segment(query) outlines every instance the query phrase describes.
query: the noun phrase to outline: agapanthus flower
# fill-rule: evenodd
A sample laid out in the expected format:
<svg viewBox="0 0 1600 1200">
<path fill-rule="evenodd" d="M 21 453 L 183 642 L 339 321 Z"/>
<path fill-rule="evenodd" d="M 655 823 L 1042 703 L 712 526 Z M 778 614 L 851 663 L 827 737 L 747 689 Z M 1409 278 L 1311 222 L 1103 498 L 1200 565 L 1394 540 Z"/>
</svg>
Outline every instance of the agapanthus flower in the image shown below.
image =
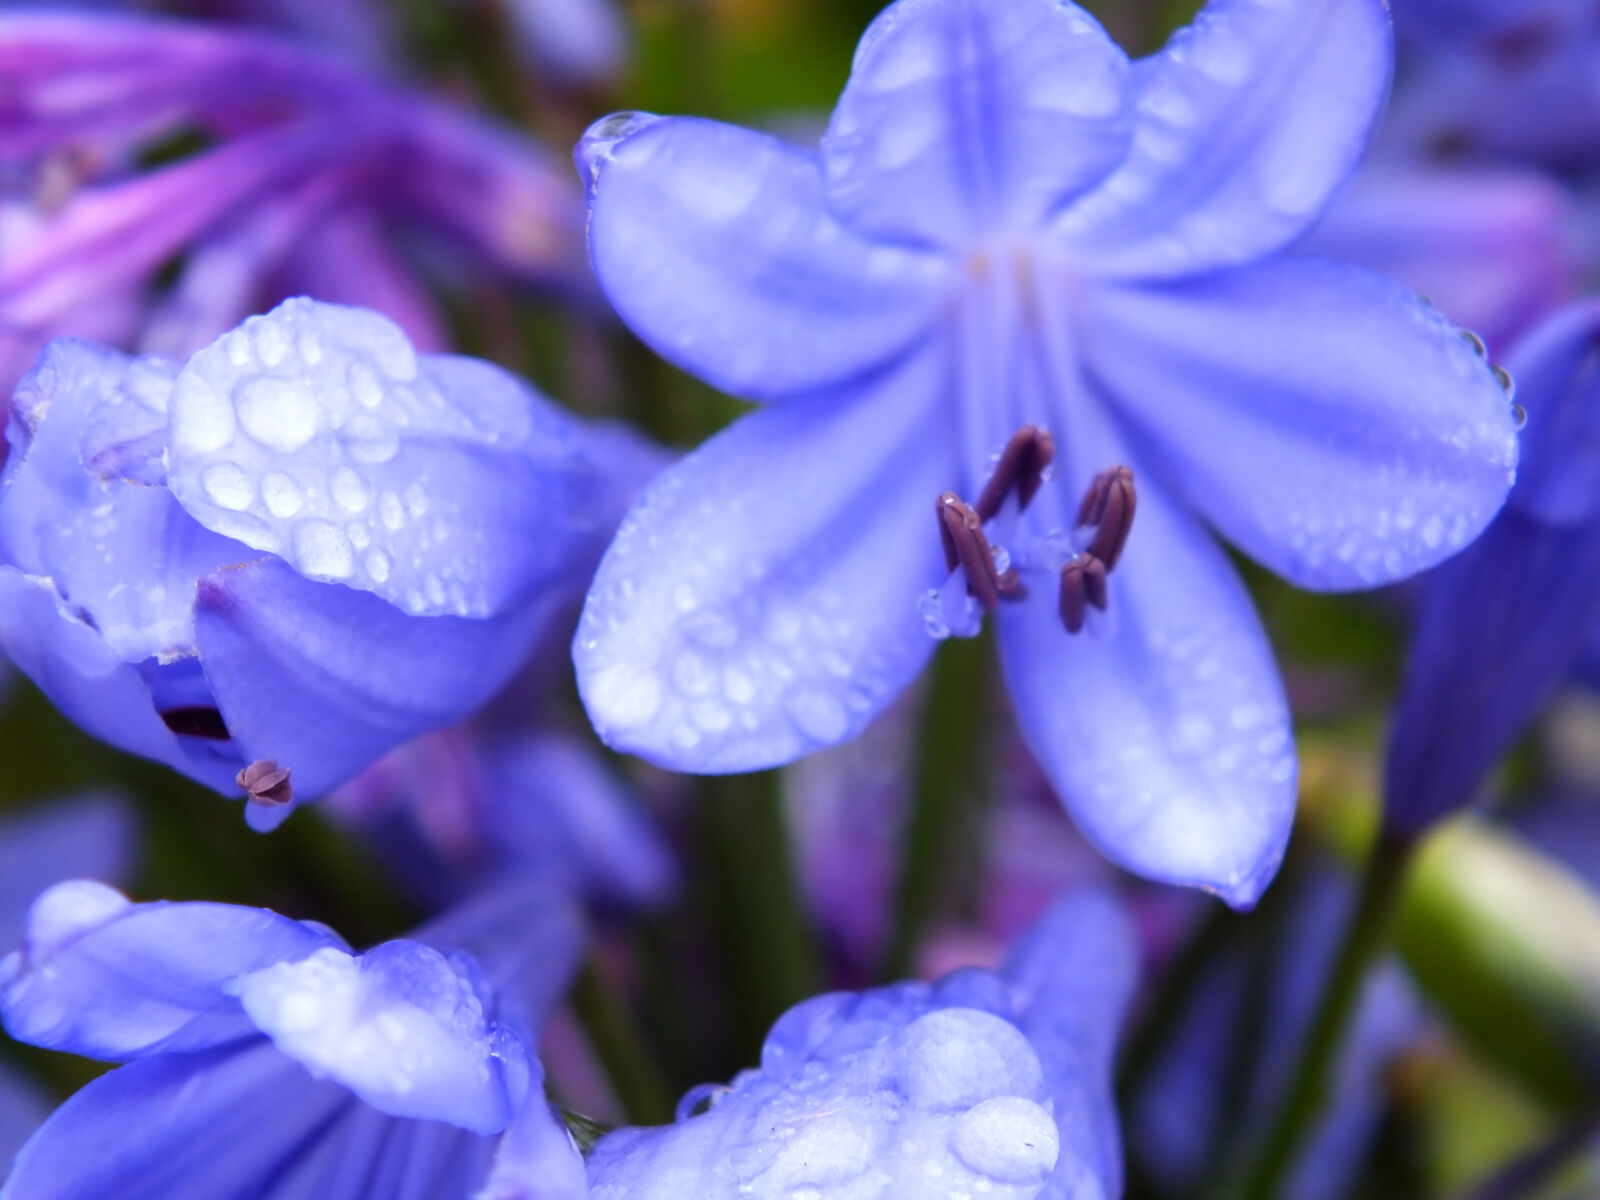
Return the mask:
<svg viewBox="0 0 1600 1200">
<path fill-rule="evenodd" d="M 1174 1195 L 1191 1195 L 1261 1128 L 1280 1100 L 1294 1048 L 1304 1041 L 1319 997 L 1327 986 L 1339 934 L 1355 902 L 1350 879 L 1324 864 L 1316 864 L 1283 900 L 1286 907 L 1276 936 L 1237 941 L 1210 958 L 1129 1110 L 1129 1140 L 1149 1175 Z M 1397 961 L 1383 961 L 1364 983 L 1322 1113 L 1301 1150 L 1282 1193 L 1284 1200 L 1334 1200 L 1347 1195 L 1369 1153 L 1388 1104 L 1387 1073 L 1422 1029 L 1422 1009 L 1416 990 Z"/>
<path fill-rule="evenodd" d="M 1474 546 L 1430 575 L 1421 591 L 1406 681 L 1397 706 L 1385 773 L 1386 819 L 1398 833 L 1416 833 L 1471 802 L 1486 775 L 1524 731 L 1600 627 L 1600 302 L 1590 299 L 1567 307 L 1543 323 L 1514 348 L 1507 361 L 1519 380 L 1518 396 L 1527 413 L 1521 473 L 1504 509 Z"/>
<path fill-rule="evenodd" d="M 904 1196 L 943 1200 L 981 1195 L 1004 1200 L 1116 1200 L 1122 1189 L 1121 1148 L 1109 1080 L 1114 1044 L 1138 973 L 1131 931 L 1117 906 L 1101 892 L 1082 892 L 1064 897 L 1017 942 L 1001 971 L 961 970 L 934 983 L 908 982 L 859 993 L 834 993 L 807 1000 L 778 1019 L 763 1045 L 760 1066 L 741 1073 L 728 1085 L 699 1087 L 683 1097 L 674 1126 L 613 1131 L 597 1143 L 587 1165 L 593 1200 L 771 1200 L 805 1194 L 819 1200 L 876 1200 Z"/>
<path fill-rule="evenodd" d="M 259 909 L 201 902 L 136 904 L 102 883 L 75 881 L 54 886 L 35 901 L 22 947 L 0 963 L 0 1015 L 19 1040 L 124 1065 L 91 1082 L 57 1110 L 19 1154 L 5 1192 L 13 1200 L 106 1197 L 224 1200 L 260 1196 L 568 1199 L 584 1196 L 582 1158 L 544 1098 L 535 1042 L 544 1017 L 564 990 L 582 940 L 577 918 L 558 893 L 523 883 L 488 894 L 415 934 L 357 954 L 327 927 Z"/>
<path fill-rule="evenodd" d="M 378 308 L 401 322 L 424 349 L 442 348 L 442 321 L 402 244 L 440 245 L 510 279 L 572 291 L 584 289 L 580 196 L 540 147 L 494 125 L 383 81 L 328 53 L 266 34 L 134 17 L 0 13 L 0 74 L 8 84 L 0 105 L 0 163 L 6 183 L 0 215 L 0 385 L 8 389 L 48 338 L 66 333 L 183 356 L 251 314 L 295 293 Z M 163 292 L 159 274 L 182 256 L 177 280 Z M 197 135 L 200 149 L 174 159 L 172 148 Z M 165 145 L 160 167 L 146 168 L 142 156 Z"/>
<path fill-rule="evenodd" d="M 669 471 L 640 498 L 600 567 L 574 647 L 581 690 L 596 729 L 614 746 L 677 769 L 729 773 L 779 764 L 858 734 L 922 668 L 940 635 L 973 633 L 991 608 L 1013 703 L 1028 742 L 1089 840 L 1118 863 L 1155 878 L 1210 887 L 1238 906 L 1252 904 L 1277 868 L 1292 819 L 1296 768 L 1288 708 L 1267 641 L 1240 581 L 1205 525 L 1299 586 L 1332 590 L 1380 585 L 1438 562 L 1471 540 L 1502 503 L 1517 457 L 1511 402 L 1475 345 L 1410 292 L 1348 265 L 1276 254 L 1312 225 L 1359 159 L 1389 84 L 1392 32 L 1382 0 L 1214 1 L 1158 55 L 1133 65 L 1084 11 L 1056 0 L 899 0 L 868 31 L 818 154 L 715 121 L 622 114 L 594 125 L 576 154 L 590 189 L 590 249 L 600 281 L 622 318 L 663 355 L 726 391 L 768 402 Z"/>
<path fill-rule="evenodd" d="M 187 361 L 135 357 L 73 340 L 56 341 L 13 398 L 8 434 L 13 450 L 0 486 L 0 645 L 65 714 L 93 734 L 227 792 L 249 791 L 251 824 L 268 828 L 290 811 L 289 794 L 318 795 L 410 737 L 462 720 L 494 695 L 575 599 L 652 454 L 623 431 L 580 423 L 511 375 L 478 359 L 417 354 L 398 327 L 375 312 L 298 299 L 245 323 Z"/>
</svg>

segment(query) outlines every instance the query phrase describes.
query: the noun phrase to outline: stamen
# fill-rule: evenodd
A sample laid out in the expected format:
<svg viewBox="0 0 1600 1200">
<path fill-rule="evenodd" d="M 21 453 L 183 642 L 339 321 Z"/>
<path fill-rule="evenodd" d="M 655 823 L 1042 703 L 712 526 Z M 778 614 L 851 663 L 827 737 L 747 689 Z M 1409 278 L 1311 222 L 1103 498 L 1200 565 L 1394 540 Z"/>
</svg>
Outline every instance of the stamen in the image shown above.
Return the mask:
<svg viewBox="0 0 1600 1200">
<path fill-rule="evenodd" d="M 1076 634 L 1083 629 L 1089 605 L 1103 612 L 1108 608 L 1107 566 L 1090 552 L 1073 559 L 1062 571 L 1058 605 L 1061 619 L 1069 634 Z"/>
<path fill-rule="evenodd" d="M 1096 476 L 1085 495 L 1078 514 L 1079 526 L 1094 526 L 1095 532 L 1087 551 L 1105 565 L 1107 571 L 1114 569 L 1125 547 L 1135 513 L 1137 497 L 1132 470 L 1125 465 L 1103 471 Z"/>
<path fill-rule="evenodd" d="M 977 513 L 952 492 L 944 492 L 937 500 L 936 511 L 947 568 L 953 572 L 958 565 L 964 570 L 970 592 L 986 610 L 993 611 L 1001 599 L 1020 599 L 1024 592 L 1015 570 L 1000 571 Z"/>
<path fill-rule="evenodd" d="M 232 736 L 217 708 L 197 706 L 166 710 L 159 714 L 164 724 L 176 734 L 218 741 L 228 741 Z"/>
<path fill-rule="evenodd" d="M 287 804 L 293 797 L 289 770 L 278 766 L 275 761 L 264 759 L 253 762 L 236 775 L 236 783 L 245 790 L 250 801 L 267 806 L 276 806 Z"/>
<path fill-rule="evenodd" d="M 977 502 L 975 509 L 981 523 L 987 523 L 998 513 L 1008 495 L 1015 489 L 1019 500 L 1019 510 L 1026 509 L 1043 482 L 1044 474 L 1054 459 L 1055 451 L 1053 439 L 1047 431 L 1028 424 L 1019 429 L 1008 442 Z"/>
</svg>

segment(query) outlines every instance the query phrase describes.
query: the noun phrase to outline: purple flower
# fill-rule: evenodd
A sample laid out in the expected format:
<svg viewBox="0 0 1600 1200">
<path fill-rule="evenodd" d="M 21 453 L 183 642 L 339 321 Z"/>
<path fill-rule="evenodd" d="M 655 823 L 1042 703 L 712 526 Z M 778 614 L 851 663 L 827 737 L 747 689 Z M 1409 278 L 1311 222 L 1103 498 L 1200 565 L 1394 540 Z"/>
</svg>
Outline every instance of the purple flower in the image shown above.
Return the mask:
<svg viewBox="0 0 1600 1200">
<path fill-rule="evenodd" d="M 766 1038 L 759 1068 L 744 1071 L 730 1085 L 698 1088 L 683 1097 L 677 1124 L 662 1128 L 617 1130 L 599 1141 L 589 1161 L 590 1194 L 610 1200 L 772 1200 L 804 1193 L 820 1200 L 870 1200 L 903 1195 L 948 1200 L 981 1194 L 999 1200 L 1112 1200 L 1122 1192 L 1121 1150 L 1109 1079 L 1116 1037 L 1138 973 L 1131 930 L 1117 906 L 1100 892 L 1065 896 L 1017 942 L 1001 972 L 965 969 L 934 983 L 908 982 L 857 994 L 835 993 L 807 1000 L 781 1017 Z"/>
<path fill-rule="evenodd" d="M 72 720 L 115 746 L 159 760 L 221 791 L 250 790 L 249 819 L 259 828 L 277 824 L 290 810 L 273 771 L 234 781 L 252 763 L 276 763 L 292 772 L 291 790 L 313 796 L 339 783 L 409 737 L 462 720 L 494 695 L 573 601 L 653 452 L 616 430 L 584 427 L 510 374 L 477 359 L 416 354 L 398 327 L 376 313 L 296 299 L 244 324 L 182 364 L 60 340 L 13 397 L 9 435 L 13 449 L 0 490 L 0 645 Z"/>
<path fill-rule="evenodd" d="M 1387 89 L 1391 55 L 1388 9 L 1378 0 L 1215 1 L 1160 54 L 1132 66 L 1089 16 L 1058 0 L 900 0 L 867 33 L 819 154 L 714 121 L 619 114 L 595 125 L 577 151 L 590 191 L 590 250 L 602 285 L 624 319 L 662 354 L 722 389 L 770 402 L 667 472 L 640 498 L 600 567 L 574 647 L 581 691 L 597 730 L 614 746 L 677 769 L 728 773 L 778 764 L 857 735 L 923 667 L 938 635 L 974 633 L 985 608 L 998 609 L 1000 654 L 1024 736 L 1089 840 L 1121 865 L 1155 878 L 1211 888 L 1242 907 L 1255 901 L 1279 863 L 1294 809 L 1295 762 L 1288 711 L 1270 650 L 1244 589 L 1205 524 L 1298 585 L 1329 590 L 1375 586 L 1429 566 L 1465 545 L 1501 505 L 1517 455 L 1509 401 L 1487 366 L 1449 323 L 1410 293 L 1350 266 L 1274 255 L 1313 224 L 1360 156 Z"/>
<path fill-rule="evenodd" d="M 1542 324 L 1514 349 L 1507 362 L 1519 381 L 1519 398 L 1527 413 L 1522 467 L 1505 508 L 1474 546 L 1426 578 L 1419 603 L 1410 661 L 1390 741 L 1385 779 L 1386 819 L 1397 832 L 1416 833 L 1469 803 L 1488 772 L 1517 739 L 1586 647 L 1600 620 L 1600 377 L 1596 370 L 1596 349 L 1600 344 L 1600 303 L 1589 300 L 1565 308 Z"/>
<path fill-rule="evenodd" d="M 267 35 L 138 18 L 13 13 L 0 15 L 0 71 L 8 85 L 0 106 L 0 165 L 17 181 L 0 232 L 0 384 L 8 388 L 48 338 L 70 333 L 184 356 L 283 296 L 309 291 L 323 299 L 380 308 L 402 323 L 423 348 L 440 348 L 443 322 L 417 274 L 379 224 L 403 224 L 421 241 L 442 244 L 503 275 L 532 284 L 584 290 L 578 194 L 542 149 L 488 123 L 382 82 L 341 60 Z M 206 135 L 204 149 L 153 170 L 138 165 L 146 148 L 192 130 Z M 170 292 L 159 291 L 156 275 L 178 255 L 188 256 Z"/>
<path fill-rule="evenodd" d="M 563 1200 L 584 1195 L 581 1159 L 543 1097 L 535 1039 L 545 1016 L 565 986 L 582 939 L 575 915 L 555 894 L 523 887 L 490 894 L 416 934 L 357 955 L 328 928 L 258 909 L 207 903 L 133 903 L 106 885 L 79 880 L 52 888 L 34 903 L 22 948 L 0 963 L 0 1011 L 12 1036 L 34 1044 L 125 1064 L 88 1085 L 58 1109 L 20 1153 L 5 1191 L 8 1197 L 244 1198 L 263 1195 L 369 1197 L 487 1196 Z"/>
</svg>

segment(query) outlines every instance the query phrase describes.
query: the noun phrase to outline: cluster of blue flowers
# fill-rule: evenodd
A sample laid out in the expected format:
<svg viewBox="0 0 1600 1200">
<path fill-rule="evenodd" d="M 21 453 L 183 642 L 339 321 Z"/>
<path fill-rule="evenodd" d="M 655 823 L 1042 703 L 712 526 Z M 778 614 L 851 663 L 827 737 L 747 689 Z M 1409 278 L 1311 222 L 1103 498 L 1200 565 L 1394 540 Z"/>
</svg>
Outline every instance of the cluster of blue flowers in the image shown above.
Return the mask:
<svg viewBox="0 0 1600 1200">
<path fill-rule="evenodd" d="M 195 19 L 0 9 L 0 384 L 9 398 L 0 504 L 0 650 L 81 731 L 235 800 L 261 834 L 313 804 L 376 861 L 419 928 L 359 951 L 319 919 L 210 900 L 144 900 L 124 802 L 83 795 L 0 823 L 0 1018 L 13 1040 L 114 1064 L 53 1109 L 25 1073 L 0 1070 L 4 1198 L 482 1197 L 491 1200 L 1116 1200 L 1125 1194 L 1338 1197 L 1354 1180 L 1381 1124 L 1385 1073 L 1438 1020 L 1386 945 L 1419 845 L 1474 801 L 1562 684 L 1600 660 L 1600 300 L 1584 299 L 1583 168 L 1600 150 L 1600 26 L 1577 0 L 1317 0 L 1211 0 L 1157 52 L 1134 60 L 1072 0 L 896 0 L 869 25 L 825 130 L 766 132 L 699 117 L 620 112 L 592 122 L 566 164 L 524 135 L 397 81 L 402 33 L 382 6 L 277 2 Z M 685 1094 L 671 1124 L 641 1125 L 632 1030 L 575 1034 L 575 998 L 631 971 L 616 934 L 711 873 L 673 822 L 714 797 L 677 781 L 790 767 L 788 833 L 843 990 L 783 1001 L 754 1066 Z M 1412 638 L 1361 883 L 1322 856 L 1268 892 L 1319 786 L 1294 721 L 1318 704 L 1281 672 L 1254 596 L 1283 597 L 1271 576 L 1311 593 L 1394 589 Z M 608 4 L 513 0 L 470 8 L 571 115 L 621 71 L 628 31 Z M 917 926 L 915 887 L 901 893 L 911 981 L 880 977 L 902 840 L 954 891 L 959 882 L 917 830 L 957 821 L 908 793 L 989 795 L 988 871 L 960 942 Z M 682 453 L 595 398 L 644 386 L 617 323 L 663 360 L 752 409 Z M 529 298 L 556 312 L 571 362 L 558 402 L 490 358 L 517 344 L 504 310 Z M 712 907 L 768 915 L 755 835 L 722 851 L 758 865 Z M 984 676 L 937 669 L 992 633 L 1010 713 Z M 941 756 L 969 725 L 995 733 L 975 783 Z M 1581 1112 L 1600 1111 L 1600 1014 L 1591 1014 Z M 674 971 L 693 980 L 698 952 L 673 945 Z"/>
</svg>

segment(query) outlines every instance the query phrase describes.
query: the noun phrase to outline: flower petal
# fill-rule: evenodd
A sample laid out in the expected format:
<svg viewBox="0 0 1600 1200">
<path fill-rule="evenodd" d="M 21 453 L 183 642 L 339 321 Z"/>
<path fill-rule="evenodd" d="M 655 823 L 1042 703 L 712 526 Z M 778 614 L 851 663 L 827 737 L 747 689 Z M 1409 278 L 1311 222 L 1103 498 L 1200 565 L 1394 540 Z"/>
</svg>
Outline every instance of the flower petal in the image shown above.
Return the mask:
<svg viewBox="0 0 1600 1200">
<path fill-rule="evenodd" d="M 601 285 L 623 320 L 661 355 L 725 391 L 756 398 L 779 395 L 843 381 L 887 361 L 924 334 L 939 304 L 946 265 L 934 256 L 872 244 L 846 230 L 826 211 L 816 158 L 764 134 L 704 120 L 620 114 L 597 123 L 578 146 L 578 164 L 590 187 L 589 247 Z"/>
<path fill-rule="evenodd" d="M 1139 976 L 1138 939 L 1128 916 L 1109 892 L 1085 889 L 1066 894 L 1030 926 L 1011 948 L 1002 972 L 1011 984 L 1019 1012 L 1017 1022 L 1039 1056 L 1060 1128 L 1062 1151 L 1051 1182 L 1065 1196 L 1090 1195 L 1119 1196 L 1123 1190 L 1121 1140 L 1112 1088 L 1112 1069 L 1118 1037 Z"/>
<path fill-rule="evenodd" d="M 290 769 L 296 793 L 311 797 L 332 788 L 398 744 L 421 733 L 461 721 L 494 696 L 521 666 L 529 651 L 571 597 L 553 592 L 508 614 L 486 620 L 451 617 L 412 617 L 365 591 L 307 580 L 278 559 L 268 558 L 210 575 L 201 582 L 195 615 L 198 650 L 219 711 L 246 761 L 268 757 Z"/>
<path fill-rule="evenodd" d="M 1105 177 L 1125 155 L 1133 123 L 1129 62 L 1100 26 L 1076 4 L 1059 0 L 898 0 L 876 20 L 859 45 L 851 76 L 821 146 L 830 206 L 844 222 L 870 236 L 965 249 L 984 238 L 1033 232 L 1047 214 Z"/>
<path fill-rule="evenodd" d="M 1329 590 L 1376 586 L 1429 567 L 1463 547 L 1500 509 L 1514 473 L 1518 445 L 1510 401 L 1487 365 L 1443 318 L 1406 291 L 1355 268 L 1313 260 L 1282 260 L 1159 288 L 1101 288 L 1082 305 L 1080 335 L 1089 372 L 1127 424 L 1143 458 L 1238 547 L 1301 587 Z"/>
<path fill-rule="evenodd" d="M 943 357 L 923 355 L 858 389 L 777 405 L 747 416 L 656 479 L 624 522 L 597 575 L 573 646 L 579 686 L 594 727 L 611 746 L 675 769 L 709 773 L 748 771 L 780 764 L 857 734 L 914 677 L 933 649 L 915 605 L 921 591 L 944 580 L 932 504 L 957 473 L 953 441 L 930 417 L 944 381 Z"/>
<path fill-rule="evenodd" d="M 519 1115 L 501 1137 L 488 1180 L 475 1195 L 480 1200 L 583 1200 L 588 1194 L 584 1159 L 566 1128 L 544 1098 L 541 1090 L 533 1090 Z M 535 1061 L 535 1087 L 542 1085 L 542 1071 Z"/>
<path fill-rule="evenodd" d="M 358 956 L 328 945 L 299 960 L 279 961 L 241 977 L 230 988 L 249 1017 L 283 1052 L 304 1065 L 314 1076 L 339 1081 L 375 1108 L 395 1116 L 444 1121 L 484 1135 L 503 1131 L 528 1095 L 530 1066 L 526 1049 L 519 1037 L 484 1015 L 488 1004 L 469 972 L 428 945 L 396 939 Z"/>
<path fill-rule="evenodd" d="M 1103 185 L 1065 213 L 1057 229 L 1085 270 L 1122 277 L 1178 277 L 1255 259 L 1286 245 L 1314 222 L 1359 161 L 1387 95 L 1393 54 L 1388 4 L 1381 0 L 1211 0 L 1191 27 L 1176 34 L 1163 51 L 1135 66 L 1139 118 L 1129 159 Z"/>
<path fill-rule="evenodd" d="M 123 661 L 107 644 L 101 633 L 65 602 L 51 581 L 0 565 L 0 648 L 12 663 L 31 678 L 64 716 L 92 735 L 123 750 L 162 762 L 219 791 L 234 793 L 233 777 L 242 765 L 228 745 L 194 737 L 178 738 L 161 720 L 152 687 L 164 681 Z"/>
<path fill-rule="evenodd" d="M 596 511 L 596 469 L 584 454 L 579 425 L 512 376 L 483 361 L 416 354 L 400 328 L 377 313 L 298 299 L 247 322 L 189 360 L 172 391 L 168 483 L 184 507 L 206 527 L 283 558 L 305 576 L 371 592 L 412 614 L 482 617 L 504 611 L 553 581 L 564 581 L 595 552 L 606 514 Z"/>
<path fill-rule="evenodd" d="M 323 947 L 341 944 L 330 932 L 260 909 L 225 904 L 160 902 L 134 905 L 109 886 L 74 880 L 51 888 L 34 902 L 23 947 L 0 962 L 0 1006 L 8 1032 L 20 1041 L 107 1060 L 138 1058 L 165 1051 L 195 1049 L 237 1039 L 249 1029 L 225 985 L 237 976 L 282 961 L 296 961 Z"/>
<path fill-rule="evenodd" d="M 1032 751 L 1085 836 L 1114 862 L 1149 879 L 1207 888 L 1241 909 L 1253 905 L 1277 869 L 1288 840 L 1296 794 L 1296 764 L 1287 704 L 1269 646 L 1243 587 L 1218 547 L 1194 519 L 1175 507 L 1148 473 L 1140 474 L 1138 518 L 1112 581 L 1111 609 L 1117 628 L 1105 638 L 1063 631 L 1053 591 L 1035 588 L 1025 602 L 1001 608 L 998 646 L 1020 726 Z"/>
</svg>

